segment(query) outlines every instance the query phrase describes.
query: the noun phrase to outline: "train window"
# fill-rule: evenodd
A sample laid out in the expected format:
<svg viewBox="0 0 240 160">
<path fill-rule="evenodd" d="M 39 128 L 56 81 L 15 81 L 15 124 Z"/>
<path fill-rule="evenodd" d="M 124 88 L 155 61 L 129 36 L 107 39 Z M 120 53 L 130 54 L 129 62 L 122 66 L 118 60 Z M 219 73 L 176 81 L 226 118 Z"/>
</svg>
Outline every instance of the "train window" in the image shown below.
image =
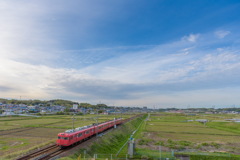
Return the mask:
<svg viewBox="0 0 240 160">
<path fill-rule="evenodd" d="M 62 139 L 67 140 L 68 140 L 68 137 L 65 137 Z"/>
<path fill-rule="evenodd" d="M 86 131 L 85 134 L 89 134 L 89 131 Z"/>
<path fill-rule="evenodd" d="M 81 137 L 82 135 L 82 133 L 80 133 L 79 132 L 78 137 Z"/>
<path fill-rule="evenodd" d="M 58 137 L 58 139 L 61 139 L 61 137 Z"/>
</svg>

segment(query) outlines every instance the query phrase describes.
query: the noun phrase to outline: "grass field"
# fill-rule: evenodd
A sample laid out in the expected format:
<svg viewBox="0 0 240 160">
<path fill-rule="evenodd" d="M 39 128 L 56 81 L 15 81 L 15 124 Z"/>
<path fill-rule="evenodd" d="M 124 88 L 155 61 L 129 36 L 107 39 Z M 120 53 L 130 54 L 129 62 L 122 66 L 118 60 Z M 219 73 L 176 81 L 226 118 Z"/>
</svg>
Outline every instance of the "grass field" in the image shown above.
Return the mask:
<svg viewBox="0 0 240 160">
<path fill-rule="evenodd" d="M 72 115 L 47 115 L 40 117 L 21 117 L 17 116 L 7 117 L 0 117 L 0 159 L 7 156 L 10 160 L 14 157 L 9 155 L 20 155 L 25 152 L 35 148 L 37 148 L 49 143 L 54 143 L 56 139 L 58 133 L 63 132 L 67 129 L 72 129 Z M 114 119 L 115 115 L 87 115 L 83 116 L 77 115 L 75 116 L 74 127 L 78 127 L 92 124 L 98 122 L 98 123 Z M 127 118 L 132 115 L 122 115 L 123 118 Z M 116 115 L 116 117 L 121 117 L 121 115 Z"/>
<path fill-rule="evenodd" d="M 231 122 L 227 122 L 226 119 L 233 118 L 239 118 L 239 115 L 206 115 L 202 114 L 194 116 L 190 116 L 182 114 L 175 114 L 164 113 L 160 114 L 152 114 L 149 119 L 145 124 L 140 134 L 137 138 L 137 146 L 140 150 L 144 149 L 149 150 L 157 150 L 158 146 L 161 144 L 163 151 L 170 151 L 172 148 L 176 151 L 193 152 L 191 151 L 204 152 L 223 152 L 236 154 L 240 154 L 240 123 Z M 205 125 L 201 123 L 195 121 L 197 119 L 207 119 L 210 121 Z M 193 121 L 187 121 L 192 119 Z"/>
</svg>

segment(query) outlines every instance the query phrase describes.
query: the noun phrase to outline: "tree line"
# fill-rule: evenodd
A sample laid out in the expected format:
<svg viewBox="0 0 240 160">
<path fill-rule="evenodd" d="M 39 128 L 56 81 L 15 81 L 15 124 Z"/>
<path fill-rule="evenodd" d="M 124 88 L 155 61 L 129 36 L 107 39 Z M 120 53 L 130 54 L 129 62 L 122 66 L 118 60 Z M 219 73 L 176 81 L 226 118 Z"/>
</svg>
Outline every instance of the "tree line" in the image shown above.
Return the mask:
<svg viewBox="0 0 240 160">
<path fill-rule="evenodd" d="M 58 105 L 60 106 L 64 106 L 68 108 L 70 108 L 74 105 L 72 104 L 77 104 L 80 106 L 78 107 L 91 108 L 111 108 L 105 104 L 98 104 L 94 105 L 87 103 L 80 103 L 68 100 L 57 99 L 51 100 L 36 100 L 38 99 L 32 100 L 25 100 L 9 99 L 11 100 L 7 99 L 0 98 L 0 102 L 4 104 L 16 104 L 14 105 L 24 104 L 30 106 L 34 105 L 45 106 L 54 106 Z"/>
</svg>

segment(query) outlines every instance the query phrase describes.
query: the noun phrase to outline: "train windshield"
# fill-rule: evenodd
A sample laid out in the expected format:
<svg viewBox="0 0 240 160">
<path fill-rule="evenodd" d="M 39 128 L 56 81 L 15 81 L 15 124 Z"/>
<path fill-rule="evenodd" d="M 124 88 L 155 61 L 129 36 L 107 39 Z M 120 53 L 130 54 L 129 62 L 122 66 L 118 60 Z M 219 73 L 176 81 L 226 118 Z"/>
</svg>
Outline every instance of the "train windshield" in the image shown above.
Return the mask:
<svg viewBox="0 0 240 160">
<path fill-rule="evenodd" d="M 68 137 L 62 137 L 58 136 L 58 139 L 61 139 L 68 140 Z"/>
</svg>

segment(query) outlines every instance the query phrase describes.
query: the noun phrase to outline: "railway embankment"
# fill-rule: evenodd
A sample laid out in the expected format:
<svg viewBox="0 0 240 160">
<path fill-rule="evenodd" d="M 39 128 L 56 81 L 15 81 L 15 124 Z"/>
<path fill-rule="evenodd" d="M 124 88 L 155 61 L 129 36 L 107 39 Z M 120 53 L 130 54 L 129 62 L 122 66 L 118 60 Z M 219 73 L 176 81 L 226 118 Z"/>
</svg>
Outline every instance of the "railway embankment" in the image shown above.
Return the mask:
<svg viewBox="0 0 240 160">
<path fill-rule="evenodd" d="M 96 155 L 103 155 L 110 156 L 108 155 L 116 156 L 116 155 L 122 147 L 125 144 L 132 134 L 146 118 L 146 115 L 142 115 L 144 116 L 138 117 L 122 125 L 118 126 L 118 128 L 108 133 L 107 134 L 97 138 L 93 144 L 86 148 L 83 148 L 78 151 L 74 154 L 68 157 L 68 159 L 76 159 L 81 155 L 85 157 L 93 157 Z"/>
</svg>

